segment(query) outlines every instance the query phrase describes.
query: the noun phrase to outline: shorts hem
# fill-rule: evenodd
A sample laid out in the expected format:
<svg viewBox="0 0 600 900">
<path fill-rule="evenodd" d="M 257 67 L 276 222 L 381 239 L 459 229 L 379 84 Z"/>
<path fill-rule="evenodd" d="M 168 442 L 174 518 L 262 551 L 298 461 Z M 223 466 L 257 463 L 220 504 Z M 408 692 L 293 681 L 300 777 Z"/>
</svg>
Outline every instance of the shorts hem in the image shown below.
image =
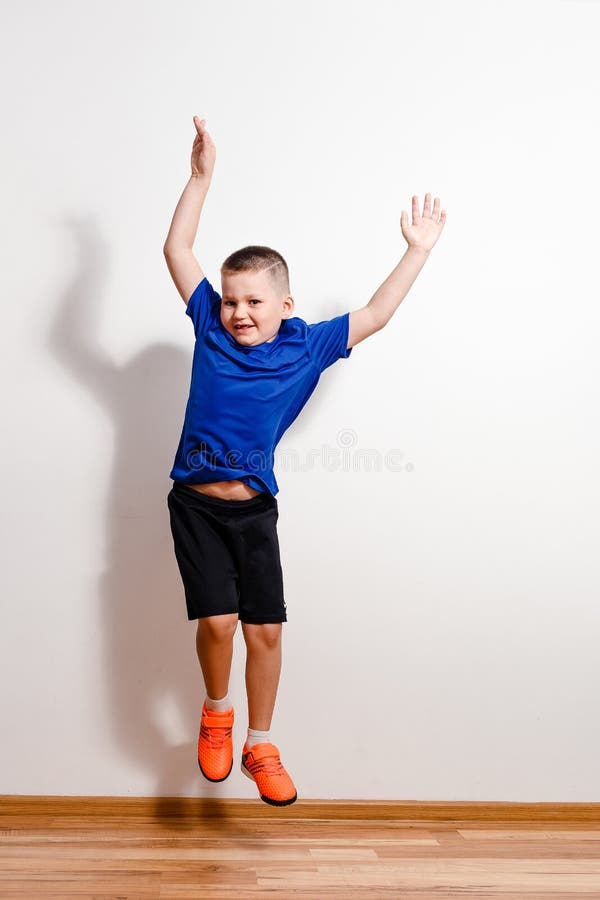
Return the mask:
<svg viewBox="0 0 600 900">
<path fill-rule="evenodd" d="M 254 624 L 276 624 L 288 621 L 287 620 L 287 617 L 283 618 L 277 618 L 275 619 L 271 617 L 265 620 L 264 617 L 260 619 L 244 619 L 240 618 L 239 620 L 241 623 Z"/>
<path fill-rule="evenodd" d="M 204 618 L 221 615 L 227 615 L 238 614 L 238 609 L 234 609 L 229 611 L 225 610 L 226 611 L 219 610 L 217 611 L 204 613 L 200 614 L 188 615 L 188 621 L 194 621 L 200 618 Z"/>
</svg>

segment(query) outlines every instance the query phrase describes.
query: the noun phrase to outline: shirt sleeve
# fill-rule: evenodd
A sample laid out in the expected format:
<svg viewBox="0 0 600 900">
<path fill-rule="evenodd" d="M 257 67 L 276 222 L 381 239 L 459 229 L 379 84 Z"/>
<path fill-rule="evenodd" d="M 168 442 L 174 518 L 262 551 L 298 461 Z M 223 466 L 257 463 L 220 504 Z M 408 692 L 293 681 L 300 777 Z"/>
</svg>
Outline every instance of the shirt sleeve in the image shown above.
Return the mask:
<svg viewBox="0 0 600 900">
<path fill-rule="evenodd" d="M 196 337 L 208 331 L 217 324 L 220 319 L 220 309 L 221 297 L 205 276 L 195 289 L 187 303 L 186 314 L 192 319 Z"/>
<path fill-rule="evenodd" d="M 316 364 L 321 372 L 340 358 L 349 358 L 353 348 L 347 348 L 349 329 L 349 311 L 332 319 L 309 325 L 307 331 L 307 339 L 310 356 Z"/>
</svg>

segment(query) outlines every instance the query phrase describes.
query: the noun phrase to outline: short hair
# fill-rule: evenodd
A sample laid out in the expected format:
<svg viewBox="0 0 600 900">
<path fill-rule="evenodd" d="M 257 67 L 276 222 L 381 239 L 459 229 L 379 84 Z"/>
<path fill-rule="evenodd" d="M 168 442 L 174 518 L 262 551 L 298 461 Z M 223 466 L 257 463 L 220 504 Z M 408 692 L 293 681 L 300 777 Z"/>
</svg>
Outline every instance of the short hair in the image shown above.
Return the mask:
<svg viewBox="0 0 600 900">
<path fill-rule="evenodd" d="M 260 245 L 249 245 L 238 250 L 229 255 L 221 265 L 221 274 L 226 273 L 234 274 L 238 272 L 247 271 L 253 272 L 270 271 L 270 278 L 276 290 L 284 294 L 290 294 L 289 271 L 286 261 L 279 252 L 269 247 Z"/>
</svg>

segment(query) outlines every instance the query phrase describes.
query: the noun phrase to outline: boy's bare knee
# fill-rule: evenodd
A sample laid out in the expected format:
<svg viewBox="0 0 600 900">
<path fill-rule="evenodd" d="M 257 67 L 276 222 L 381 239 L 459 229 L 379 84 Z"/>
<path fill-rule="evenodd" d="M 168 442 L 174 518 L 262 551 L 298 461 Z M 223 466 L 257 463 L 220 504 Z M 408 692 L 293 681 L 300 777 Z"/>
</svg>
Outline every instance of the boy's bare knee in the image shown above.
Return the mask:
<svg viewBox="0 0 600 900">
<path fill-rule="evenodd" d="M 262 624 L 246 623 L 242 622 L 242 628 L 244 637 L 246 644 L 259 645 L 271 648 L 275 647 L 280 642 L 282 633 L 282 623 L 268 623 Z"/>
<path fill-rule="evenodd" d="M 198 619 L 197 633 L 202 633 L 214 640 L 227 640 L 235 633 L 238 621 L 238 613 L 202 617 Z"/>
</svg>

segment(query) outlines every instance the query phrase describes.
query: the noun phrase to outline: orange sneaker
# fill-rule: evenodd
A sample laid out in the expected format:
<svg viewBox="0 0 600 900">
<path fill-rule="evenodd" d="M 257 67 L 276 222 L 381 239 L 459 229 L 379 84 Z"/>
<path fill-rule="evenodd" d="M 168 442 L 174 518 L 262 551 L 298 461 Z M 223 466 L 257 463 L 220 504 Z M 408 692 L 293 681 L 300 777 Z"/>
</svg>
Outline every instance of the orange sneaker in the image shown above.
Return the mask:
<svg viewBox="0 0 600 900">
<path fill-rule="evenodd" d="M 219 782 L 225 780 L 231 772 L 233 761 L 232 730 L 234 722 L 234 707 L 225 712 L 219 712 L 207 708 L 204 700 L 202 709 L 201 720 L 198 742 L 198 764 L 204 777 L 213 782 Z"/>
<path fill-rule="evenodd" d="M 246 741 L 242 751 L 241 771 L 256 783 L 262 800 L 272 805 L 281 806 L 293 803 L 298 797 L 293 781 L 281 763 L 278 748 L 270 742 L 258 743 L 248 748 Z"/>
</svg>

